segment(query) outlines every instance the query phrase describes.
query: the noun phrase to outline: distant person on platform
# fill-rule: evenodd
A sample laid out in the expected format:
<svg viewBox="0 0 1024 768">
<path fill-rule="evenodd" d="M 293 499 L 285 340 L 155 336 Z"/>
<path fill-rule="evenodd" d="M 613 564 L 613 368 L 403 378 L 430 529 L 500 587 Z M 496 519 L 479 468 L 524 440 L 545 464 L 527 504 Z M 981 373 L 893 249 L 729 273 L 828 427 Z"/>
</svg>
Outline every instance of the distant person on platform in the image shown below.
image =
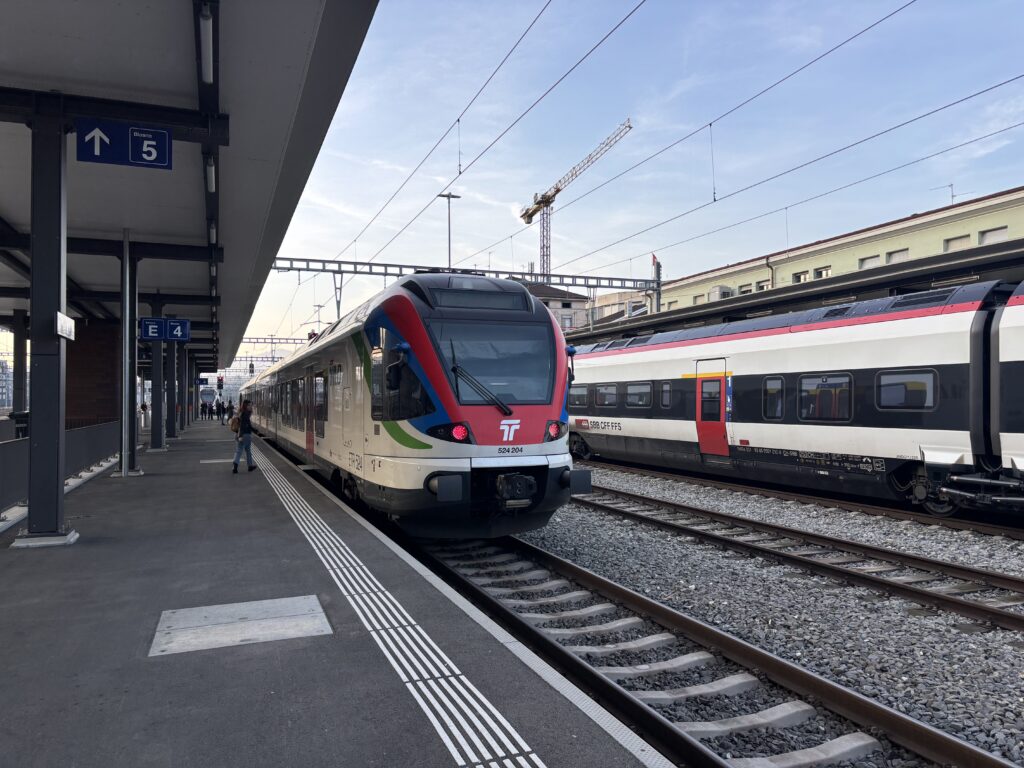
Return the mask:
<svg viewBox="0 0 1024 768">
<path fill-rule="evenodd" d="M 216 402 L 216 415 L 222 426 L 225 424 L 225 411 L 224 404 L 222 400 L 218 398 Z"/>
<path fill-rule="evenodd" d="M 244 449 L 249 473 L 257 468 L 252 458 L 251 443 L 252 436 L 251 413 L 251 401 L 243 399 L 238 417 L 232 418 L 230 424 L 231 428 L 236 434 L 236 448 L 233 463 L 233 473 L 237 474 L 240 460 Z"/>
<path fill-rule="evenodd" d="M 229 401 L 226 410 L 227 417 L 229 422 L 234 417 L 235 411 L 235 407 L 232 401 L 229 398 Z"/>
<path fill-rule="evenodd" d="M 206 412 L 207 406 L 205 402 L 200 403 L 200 420 L 206 420 Z"/>
</svg>

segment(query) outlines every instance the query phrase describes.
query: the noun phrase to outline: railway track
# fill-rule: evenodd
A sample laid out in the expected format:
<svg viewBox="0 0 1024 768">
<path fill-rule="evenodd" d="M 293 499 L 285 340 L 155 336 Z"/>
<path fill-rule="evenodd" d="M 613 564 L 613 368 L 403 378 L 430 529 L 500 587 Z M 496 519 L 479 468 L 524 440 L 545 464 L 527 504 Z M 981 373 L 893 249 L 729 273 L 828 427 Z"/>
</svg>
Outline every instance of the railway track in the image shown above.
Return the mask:
<svg viewBox="0 0 1024 768">
<path fill-rule="evenodd" d="M 1024 540 L 1024 528 L 998 525 L 955 518 L 939 517 L 898 508 L 831 496 L 823 496 L 739 482 L 733 482 L 678 472 L 658 470 L 624 464 L 603 462 L 592 460 L 577 461 L 576 466 L 614 471 L 740 492 L 764 497 L 837 508 L 866 514 L 916 522 L 926 525 L 939 526 L 1020 540 Z"/>
<path fill-rule="evenodd" d="M 803 768 L 845 760 L 882 759 L 897 751 L 893 743 L 936 763 L 969 766 L 1011 766 L 1009 762 L 624 587 L 550 553 L 514 538 L 489 541 L 410 545 L 421 559 L 492 615 L 521 640 L 635 728 L 670 759 L 691 766 L 746 768 Z M 725 715 L 693 718 L 693 713 Z"/>
<path fill-rule="evenodd" d="M 959 614 L 971 619 L 1011 630 L 1024 631 L 1024 612 L 1009 610 L 1024 605 L 1024 578 L 957 564 L 743 517 L 595 485 L 592 494 L 573 497 L 574 501 L 596 509 L 747 554 L 759 556 Z"/>
</svg>

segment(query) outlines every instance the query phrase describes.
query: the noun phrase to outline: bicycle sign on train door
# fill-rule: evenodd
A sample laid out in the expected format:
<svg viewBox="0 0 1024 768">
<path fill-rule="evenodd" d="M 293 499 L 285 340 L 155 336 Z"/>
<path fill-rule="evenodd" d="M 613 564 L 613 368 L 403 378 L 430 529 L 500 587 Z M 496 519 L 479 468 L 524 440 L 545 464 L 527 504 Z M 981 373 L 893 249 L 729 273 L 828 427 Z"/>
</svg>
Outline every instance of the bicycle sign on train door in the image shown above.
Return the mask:
<svg viewBox="0 0 1024 768">
<path fill-rule="evenodd" d="M 729 456 L 729 449 L 726 419 L 728 398 L 725 359 L 696 361 L 696 419 L 699 448 L 702 454 L 718 456 Z"/>
</svg>

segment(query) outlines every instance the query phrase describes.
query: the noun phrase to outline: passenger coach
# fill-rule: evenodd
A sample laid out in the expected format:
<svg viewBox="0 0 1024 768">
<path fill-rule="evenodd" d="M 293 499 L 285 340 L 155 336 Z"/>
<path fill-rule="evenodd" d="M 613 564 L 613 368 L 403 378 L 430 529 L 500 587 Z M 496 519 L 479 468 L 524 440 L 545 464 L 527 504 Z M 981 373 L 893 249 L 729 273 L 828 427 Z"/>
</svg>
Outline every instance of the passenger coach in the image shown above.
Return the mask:
<svg viewBox="0 0 1024 768">
<path fill-rule="evenodd" d="M 439 271 L 409 275 L 322 332 L 294 355 L 268 369 L 242 387 L 242 395 L 255 403 L 254 425 L 309 463 L 320 467 L 348 495 L 390 515 L 409 532 L 439 536 L 493 536 L 540 527 L 569 497 L 571 488 L 589 488 L 589 472 L 573 469 L 567 443 L 566 399 L 569 365 L 564 337 L 548 310 L 519 283 L 470 274 Z"/>
<path fill-rule="evenodd" d="M 919 502 L 934 514 L 949 514 L 960 504 L 993 504 L 1019 509 L 1024 502 L 1021 479 L 1024 457 L 1024 288 L 992 282 L 580 346 L 576 356 L 576 380 L 569 392 L 571 449 L 582 458 L 595 453 L 608 457 L 815 488 L 836 489 Z"/>
</svg>

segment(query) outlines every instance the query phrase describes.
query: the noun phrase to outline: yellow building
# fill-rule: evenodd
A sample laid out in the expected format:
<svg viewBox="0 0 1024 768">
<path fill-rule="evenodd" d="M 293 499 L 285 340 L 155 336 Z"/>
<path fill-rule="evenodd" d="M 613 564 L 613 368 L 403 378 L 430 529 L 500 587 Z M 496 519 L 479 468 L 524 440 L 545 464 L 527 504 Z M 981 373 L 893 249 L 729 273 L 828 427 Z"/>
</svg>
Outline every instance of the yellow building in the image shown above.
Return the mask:
<svg viewBox="0 0 1024 768">
<path fill-rule="evenodd" d="M 732 296 L 766 290 L 938 254 L 1024 237 L 1024 186 L 962 202 L 807 244 L 728 265 L 664 283 L 661 309 L 665 311 L 701 304 Z M 616 301 L 621 306 L 623 299 L 619 294 Z"/>
</svg>

